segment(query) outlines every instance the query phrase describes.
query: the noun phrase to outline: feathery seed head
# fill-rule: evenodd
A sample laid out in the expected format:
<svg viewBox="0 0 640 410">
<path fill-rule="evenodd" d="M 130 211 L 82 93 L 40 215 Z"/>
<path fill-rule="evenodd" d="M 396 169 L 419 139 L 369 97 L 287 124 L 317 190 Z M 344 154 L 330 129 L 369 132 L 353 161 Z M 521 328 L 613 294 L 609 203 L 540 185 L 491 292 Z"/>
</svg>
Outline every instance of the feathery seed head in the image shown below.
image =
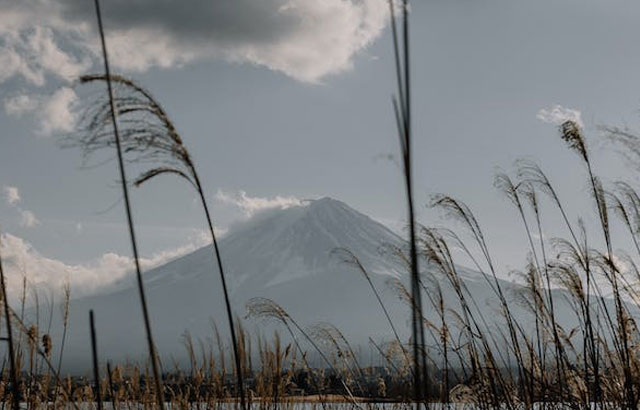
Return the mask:
<svg viewBox="0 0 640 410">
<path fill-rule="evenodd" d="M 571 120 L 567 120 L 560 125 L 561 136 L 564 141 L 568 143 L 569 148 L 579 153 L 586 162 L 588 159 L 586 145 L 584 137 L 582 131 L 580 127 L 575 121 Z"/>
</svg>

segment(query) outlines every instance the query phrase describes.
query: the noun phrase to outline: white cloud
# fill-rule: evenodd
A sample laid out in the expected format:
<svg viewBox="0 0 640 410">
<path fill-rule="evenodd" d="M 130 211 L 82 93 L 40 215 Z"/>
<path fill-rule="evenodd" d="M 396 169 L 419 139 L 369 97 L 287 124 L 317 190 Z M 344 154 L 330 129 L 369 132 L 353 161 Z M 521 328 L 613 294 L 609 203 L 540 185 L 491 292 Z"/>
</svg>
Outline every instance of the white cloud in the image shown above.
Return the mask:
<svg viewBox="0 0 640 410">
<path fill-rule="evenodd" d="M 21 201 L 21 197 L 20 192 L 18 188 L 13 186 L 4 186 L 4 191 L 6 203 L 10 206 L 14 208 L 19 212 L 20 216 L 20 226 L 28 228 L 34 227 L 40 223 L 34 213 L 30 211 L 22 209 L 19 205 Z"/>
<path fill-rule="evenodd" d="M 13 186 L 5 186 L 4 189 L 5 197 L 7 204 L 12 206 L 16 205 L 20 202 L 21 198 L 20 193 L 18 188 Z"/>
<path fill-rule="evenodd" d="M 0 83 L 1 83 L 13 77 L 20 75 L 30 83 L 36 85 L 44 85 L 44 78 L 42 73 L 34 72 L 18 50 L 5 46 L 7 45 L 0 47 Z"/>
<path fill-rule="evenodd" d="M 248 196 L 245 191 L 239 191 L 235 193 L 231 193 L 220 190 L 218 190 L 216 194 L 216 199 L 225 204 L 229 204 L 238 207 L 248 218 L 256 213 L 264 210 L 277 208 L 284 209 L 294 206 L 300 206 L 303 204 L 301 200 L 292 196 L 276 196 L 271 198 L 255 197 Z"/>
<path fill-rule="evenodd" d="M 69 280 L 73 297 L 85 296 L 108 288 L 131 273 L 134 267 L 132 258 L 108 252 L 90 263 L 82 264 L 69 264 L 42 255 L 23 239 L 13 235 L 6 233 L 1 235 L 2 243 L 0 248 L 7 277 L 7 289 L 14 302 L 21 293 L 22 279 L 26 277 L 30 287 L 54 292 L 54 294 L 59 295 L 65 283 Z M 172 249 L 156 253 L 140 260 L 143 269 L 148 270 L 193 251 L 208 243 L 206 238 L 195 238 L 191 243 Z"/>
<path fill-rule="evenodd" d="M 9 115 L 15 116 L 19 117 L 26 113 L 34 112 L 38 106 L 40 102 L 37 98 L 24 94 L 4 99 L 4 106 L 5 112 Z"/>
<path fill-rule="evenodd" d="M 41 223 L 40 222 L 36 217 L 34 213 L 30 211 L 26 210 L 20 210 L 21 217 L 20 224 L 23 227 L 31 228 L 36 226 Z"/>
<path fill-rule="evenodd" d="M 317 82 L 325 76 L 342 72 L 352 67 L 354 58 L 380 35 L 388 20 L 388 0 L 237 0 L 230 2 L 207 2 L 192 0 L 156 2 L 152 0 L 111 0 L 103 13 L 107 30 L 107 40 L 114 69 L 143 71 L 153 67 L 172 67 L 198 60 L 220 58 L 235 62 L 249 63 L 270 68 L 305 82 Z M 48 74 L 67 80 L 87 70 L 101 59 L 96 35 L 94 10 L 91 3 L 83 0 L 22 0 L 18 2 L 0 1 L 0 82 L 17 75 L 32 84 L 43 85 Z"/>
<path fill-rule="evenodd" d="M 39 124 L 38 133 L 43 136 L 48 136 L 58 133 L 69 132 L 73 130 L 76 123 L 76 118 L 75 105 L 78 100 L 78 96 L 72 88 L 66 87 L 61 87 L 50 95 L 30 95 L 24 94 L 4 99 L 4 104 L 5 112 L 10 115 L 20 116 L 26 113 L 33 113 L 36 117 Z"/>
<path fill-rule="evenodd" d="M 70 52 L 66 52 L 59 48 L 52 29 L 40 26 L 35 26 L 33 33 L 27 38 L 28 48 L 31 56 L 36 56 L 40 71 L 48 73 L 53 73 L 64 80 L 71 81 L 91 67 L 91 60 L 87 57 L 83 60 L 76 59 Z"/>
<path fill-rule="evenodd" d="M 66 24 L 59 14 L 59 9 L 53 1 L 27 1 L 15 3 L 3 1 L 0 5 L 0 60 L 0 83 L 10 78 L 19 76 L 29 83 L 38 86 L 45 84 L 46 75 L 52 75 L 63 80 L 68 81 L 90 68 L 92 62 L 91 53 L 87 50 L 86 41 L 76 35 L 80 32 L 87 32 L 86 24 Z M 80 57 L 76 56 L 71 50 L 64 50 L 60 47 L 60 43 L 66 43 L 79 51 Z"/>
<path fill-rule="evenodd" d="M 581 116 L 581 112 L 578 110 L 567 108 L 560 105 L 556 105 L 549 109 L 540 109 L 537 114 L 536 118 L 546 123 L 552 123 L 550 124 L 560 125 L 566 121 L 573 121 L 581 127 L 585 126 L 584 125 Z"/>
<path fill-rule="evenodd" d="M 44 135 L 50 135 L 59 132 L 68 132 L 73 130 L 76 120 L 76 115 L 72 109 L 78 98 L 73 89 L 66 87 L 58 89 L 49 99 L 44 100 L 41 106 L 40 123 L 40 132 Z"/>
<path fill-rule="evenodd" d="M 250 62 L 283 72 L 290 76 L 302 81 L 315 82 L 327 75 L 339 73 L 352 68 L 354 55 L 368 46 L 382 31 L 386 23 L 388 6 L 386 1 L 372 0 L 357 1 L 331 0 L 318 1 L 298 0 L 292 0 L 285 2 L 275 2 L 282 4 L 278 11 L 283 21 L 291 20 L 296 21 L 295 29 L 276 41 L 266 44 L 255 43 L 241 46 L 229 51 L 229 59 Z"/>
</svg>

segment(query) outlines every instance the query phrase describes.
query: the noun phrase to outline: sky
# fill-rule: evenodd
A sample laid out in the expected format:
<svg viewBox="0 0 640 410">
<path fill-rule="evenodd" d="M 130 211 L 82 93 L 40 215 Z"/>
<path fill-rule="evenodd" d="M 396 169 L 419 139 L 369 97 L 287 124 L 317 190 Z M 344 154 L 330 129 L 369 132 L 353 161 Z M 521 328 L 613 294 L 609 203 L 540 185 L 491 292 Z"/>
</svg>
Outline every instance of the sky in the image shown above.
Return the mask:
<svg viewBox="0 0 640 410">
<path fill-rule="evenodd" d="M 107 42 L 114 71 L 132 78 L 150 90 L 170 115 L 198 167 L 219 234 L 265 208 L 289 206 L 307 198 L 335 197 L 404 235 L 406 208 L 391 101 L 395 83 L 387 0 L 243 0 L 199 1 L 103 0 Z M 447 193 L 466 202 L 475 211 L 503 275 L 523 265 L 528 250 L 517 214 L 492 186 L 497 168 L 510 172 L 516 159 L 525 157 L 540 164 L 558 187 L 574 221 L 581 215 L 589 225 L 596 215 L 589 200 L 583 166 L 558 137 L 557 122 L 570 117 L 582 123 L 599 174 L 607 184 L 618 178 L 635 181 L 638 176 L 601 137 L 600 125 L 617 125 L 640 129 L 640 56 L 636 39 L 640 38 L 640 3 L 624 0 L 424 0 L 411 2 L 411 32 L 415 194 L 420 222 L 431 226 L 449 223 L 426 205 L 434 193 Z M 91 292 L 127 273 L 132 265 L 114 154 L 85 162 L 78 150 L 62 148 L 64 138 L 74 132 L 87 92 L 74 80 L 81 74 L 102 72 L 92 1 L 81 0 L 0 0 L 0 208 L 1 250 L 9 271 L 10 291 L 18 292 L 21 276 L 59 289 L 68 277 L 80 294 Z M 156 265 L 207 244 L 202 210 L 193 190 L 182 181 L 167 177 L 131 191 L 144 268 Z M 550 209 L 545 218 L 549 235 L 563 235 L 557 215 Z"/>
</svg>

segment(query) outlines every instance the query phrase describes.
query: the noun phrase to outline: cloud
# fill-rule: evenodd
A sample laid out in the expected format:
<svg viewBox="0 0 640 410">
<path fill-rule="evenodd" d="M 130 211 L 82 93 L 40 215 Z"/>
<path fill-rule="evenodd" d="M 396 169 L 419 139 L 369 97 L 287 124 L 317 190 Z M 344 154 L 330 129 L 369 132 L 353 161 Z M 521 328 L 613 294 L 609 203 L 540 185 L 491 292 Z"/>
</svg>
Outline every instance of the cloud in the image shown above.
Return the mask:
<svg viewBox="0 0 640 410">
<path fill-rule="evenodd" d="M 4 188 L 5 198 L 8 205 L 13 206 L 17 205 L 20 202 L 21 198 L 20 193 L 18 188 L 13 186 L 5 186 Z"/>
<path fill-rule="evenodd" d="M 0 1 L 0 83 L 14 77 L 20 77 L 30 84 L 40 86 L 45 84 L 46 74 L 68 81 L 90 68 L 92 64 L 91 52 L 88 52 L 86 41 L 79 36 L 82 32 L 87 33 L 87 24 L 66 24 L 57 11 L 60 7 L 53 1 L 28 0 L 23 2 Z M 69 49 L 63 50 L 61 46 L 64 42 Z"/>
<path fill-rule="evenodd" d="M 78 100 L 78 96 L 72 88 L 66 87 L 61 87 L 50 95 L 30 95 L 24 94 L 4 99 L 4 104 L 5 112 L 9 115 L 20 117 L 26 113 L 33 113 L 36 117 L 39 123 L 38 134 L 45 136 L 72 131 L 76 123 L 76 118 L 75 105 Z"/>
<path fill-rule="evenodd" d="M 285 197 L 281 196 L 276 196 L 271 198 L 255 197 L 248 196 L 245 191 L 239 191 L 236 193 L 230 193 L 220 190 L 218 190 L 216 194 L 216 199 L 225 204 L 229 204 L 237 207 L 241 209 L 245 216 L 249 217 L 259 212 L 264 210 L 277 208 L 284 209 L 294 206 L 302 206 L 302 201 L 301 200 L 292 196 Z"/>
<path fill-rule="evenodd" d="M 17 298 L 21 291 L 23 277 L 27 278 L 29 286 L 41 290 L 50 291 L 59 296 L 63 287 L 68 280 L 74 298 L 88 295 L 109 288 L 132 272 L 134 268 L 133 261 L 130 257 L 119 255 L 115 253 L 107 253 L 89 263 L 83 264 L 68 264 L 61 261 L 44 256 L 34 249 L 31 244 L 19 237 L 6 233 L 1 235 L 0 251 L 3 257 L 3 261 L 7 278 L 7 293 L 12 296 L 12 302 L 17 302 Z M 191 243 L 175 248 L 156 253 L 148 257 L 140 258 L 141 265 L 144 270 L 148 270 L 193 251 L 207 244 L 207 239 L 195 237 Z"/>
<path fill-rule="evenodd" d="M 4 191 L 6 203 L 10 206 L 14 208 L 19 212 L 20 216 L 20 226 L 28 228 L 34 227 L 40 223 L 34 213 L 30 211 L 22 209 L 19 205 L 21 201 L 21 197 L 20 192 L 18 188 L 13 186 L 4 186 Z"/>
<path fill-rule="evenodd" d="M 88 56 L 81 60 L 76 59 L 71 53 L 63 51 L 57 44 L 54 32 L 51 28 L 36 26 L 31 34 L 28 38 L 28 44 L 31 57 L 36 56 L 40 71 L 44 72 L 53 73 L 64 80 L 71 81 L 88 69 L 92 64 Z"/>
<path fill-rule="evenodd" d="M 73 89 L 66 87 L 58 89 L 49 99 L 44 100 L 41 105 L 40 126 L 40 132 L 44 135 L 49 135 L 60 132 L 68 132 L 73 130 L 76 120 L 76 115 L 73 111 L 73 106 L 76 102 L 78 98 Z"/>
<path fill-rule="evenodd" d="M 28 95 L 20 95 L 4 99 L 4 107 L 6 114 L 14 116 L 19 117 L 26 113 L 34 112 L 38 106 L 40 102 L 38 99 Z"/>
<path fill-rule="evenodd" d="M 29 228 L 34 227 L 39 224 L 40 224 L 40 221 L 38 220 L 33 212 L 26 210 L 20 210 L 21 218 L 20 225 L 23 227 L 27 227 Z"/>
<path fill-rule="evenodd" d="M 103 14 L 112 64 L 116 70 L 145 71 L 152 67 L 173 67 L 199 60 L 224 59 L 232 62 L 249 63 L 282 72 L 301 81 L 316 82 L 326 76 L 342 72 L 352 67 L 354 57 L 372 43 L 383 31 L 388 19 L 388 5 L 386 0 L 245 0 L 223 1 L 178 0 L 158 2 L 151 0 L 112 0 L 103 4 Z M 18 2 L 2 1 L 0 8 L 0 82 L 18 75 L 32 84 L 41 85 L 48 74 L 67 80 L 87 70 L 100 59 L 95 27 L 95 17 L 92 3 L 82 0 L 22 0 Z"/>
<path fill-rule="evenodd" d="M 584 125 L 581 116 L 581 112 L 578 110 L 567 108 L 560 105 L 556 105 L 549 109 L 540 109 L 537 114 L 536 118 L 546 123 L 560 125 L 566 121 L 573 121 L 581 127 L 585 126 Z"/>
</svg>

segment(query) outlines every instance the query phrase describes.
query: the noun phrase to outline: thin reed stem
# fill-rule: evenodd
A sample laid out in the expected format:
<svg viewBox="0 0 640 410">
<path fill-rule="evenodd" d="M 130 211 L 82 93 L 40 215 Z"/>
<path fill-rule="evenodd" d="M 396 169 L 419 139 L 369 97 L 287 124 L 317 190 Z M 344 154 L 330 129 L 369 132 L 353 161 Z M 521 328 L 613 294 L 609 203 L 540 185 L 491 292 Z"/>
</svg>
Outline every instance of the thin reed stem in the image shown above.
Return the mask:
<svg viewBox="0 0 640 410">
<path fill-rule="evenodd" d="M 94 311 L 90 309 L 89 313 L 90 329 L 92 352 L 93 371 L 95 386 L 95 391 L 98 410 L 103 410 L 103 406 L 101 390 L 101 381 L 99 373 L 99 365 L 97 349 L 97 341 L 95 327 L 94 315 Z"/>
<path fill-rule="evenodd" d="M 4 313 L 7 330 L 7 339 L 9 354 L 10 375 L 10 379 L 12 386 L 13 393 L 12 402 L 12 406 L 13 410 L 19 410 L 21 398 L 19 383 L 19 375 L 15 360 L 14 340 L 13 339 L 11 317 L 10 310 L 6 288 L 5 277 L 2 262 L 2 257 L 0 254 L 0 283 L 2 294 Z M 0 232 L 0 251 L 2 248 L 2 238 Z"/>
<path fill-rule="evenodd" d="M 101 42 L 105 73 L 107 80 L 107 88 L 114 136 L 116 147 L 119 168 L 120 180 L 123 192 L 126 214 L 135 266 L 137 283 L 144 321 L 150 360 L 151 362 L 156 391 L 156 400 L 160 410 L 164 407 L 163 391 L 159 368 L 158 359 L 153 339 L 143 280 L 141 270 L 134 226 L 128 190 L 126 175 L 120 141 L 113 90 L 111 83 L 110 69 L 99 0 L 95 0 L 95 6 Z"/>
<path fill-rule="evenodd" d="M 394 111 L 397 119 L 401 119 L 398 124 L 402 155 L 409 227 L 409 233 L 412 311 L 412 337 L 414 377 L 413 383 L 414 399 L 418 405 L 425 397 L 425 384 L 428 380 L 426 358 L 424 327 L 422 319 L 422 299 L 419 278 L 418 255 L 416 241 L 414 204 L 413 195 L 412 164 L 411 94 L 410 89 L 410 56 L 409 33 L 409 0 L 403 0 L 402 4 L 403 8 L 402 45 L 399 45 L 393 3 L 390 6 L 390 14 L 393 39 L 394 54 L 396 65 L 396 77 L 398 85 L 399 107 L 394 102 Z M 403 65 L 400 64 L 400 49 L 402 49 L 402 55 Z"/>
<path fill-rule="evenodd" d="M 242 410 L 246 410 L 243 371 L 240 355 L 238 351 L 238 345 L 229 295 L 218 245 L 212 221 L 204 193 L 197 174 L 193 167 L 195 184 L 201 200 L 202 205 L 204 209 L 210 234 L 212 238 L 213 246 L 224 294 L 225 304 L 230 330 L 232 340 L 237 379 L 238 387 L 238 393 L 240 397 Z"/>
</svg>

